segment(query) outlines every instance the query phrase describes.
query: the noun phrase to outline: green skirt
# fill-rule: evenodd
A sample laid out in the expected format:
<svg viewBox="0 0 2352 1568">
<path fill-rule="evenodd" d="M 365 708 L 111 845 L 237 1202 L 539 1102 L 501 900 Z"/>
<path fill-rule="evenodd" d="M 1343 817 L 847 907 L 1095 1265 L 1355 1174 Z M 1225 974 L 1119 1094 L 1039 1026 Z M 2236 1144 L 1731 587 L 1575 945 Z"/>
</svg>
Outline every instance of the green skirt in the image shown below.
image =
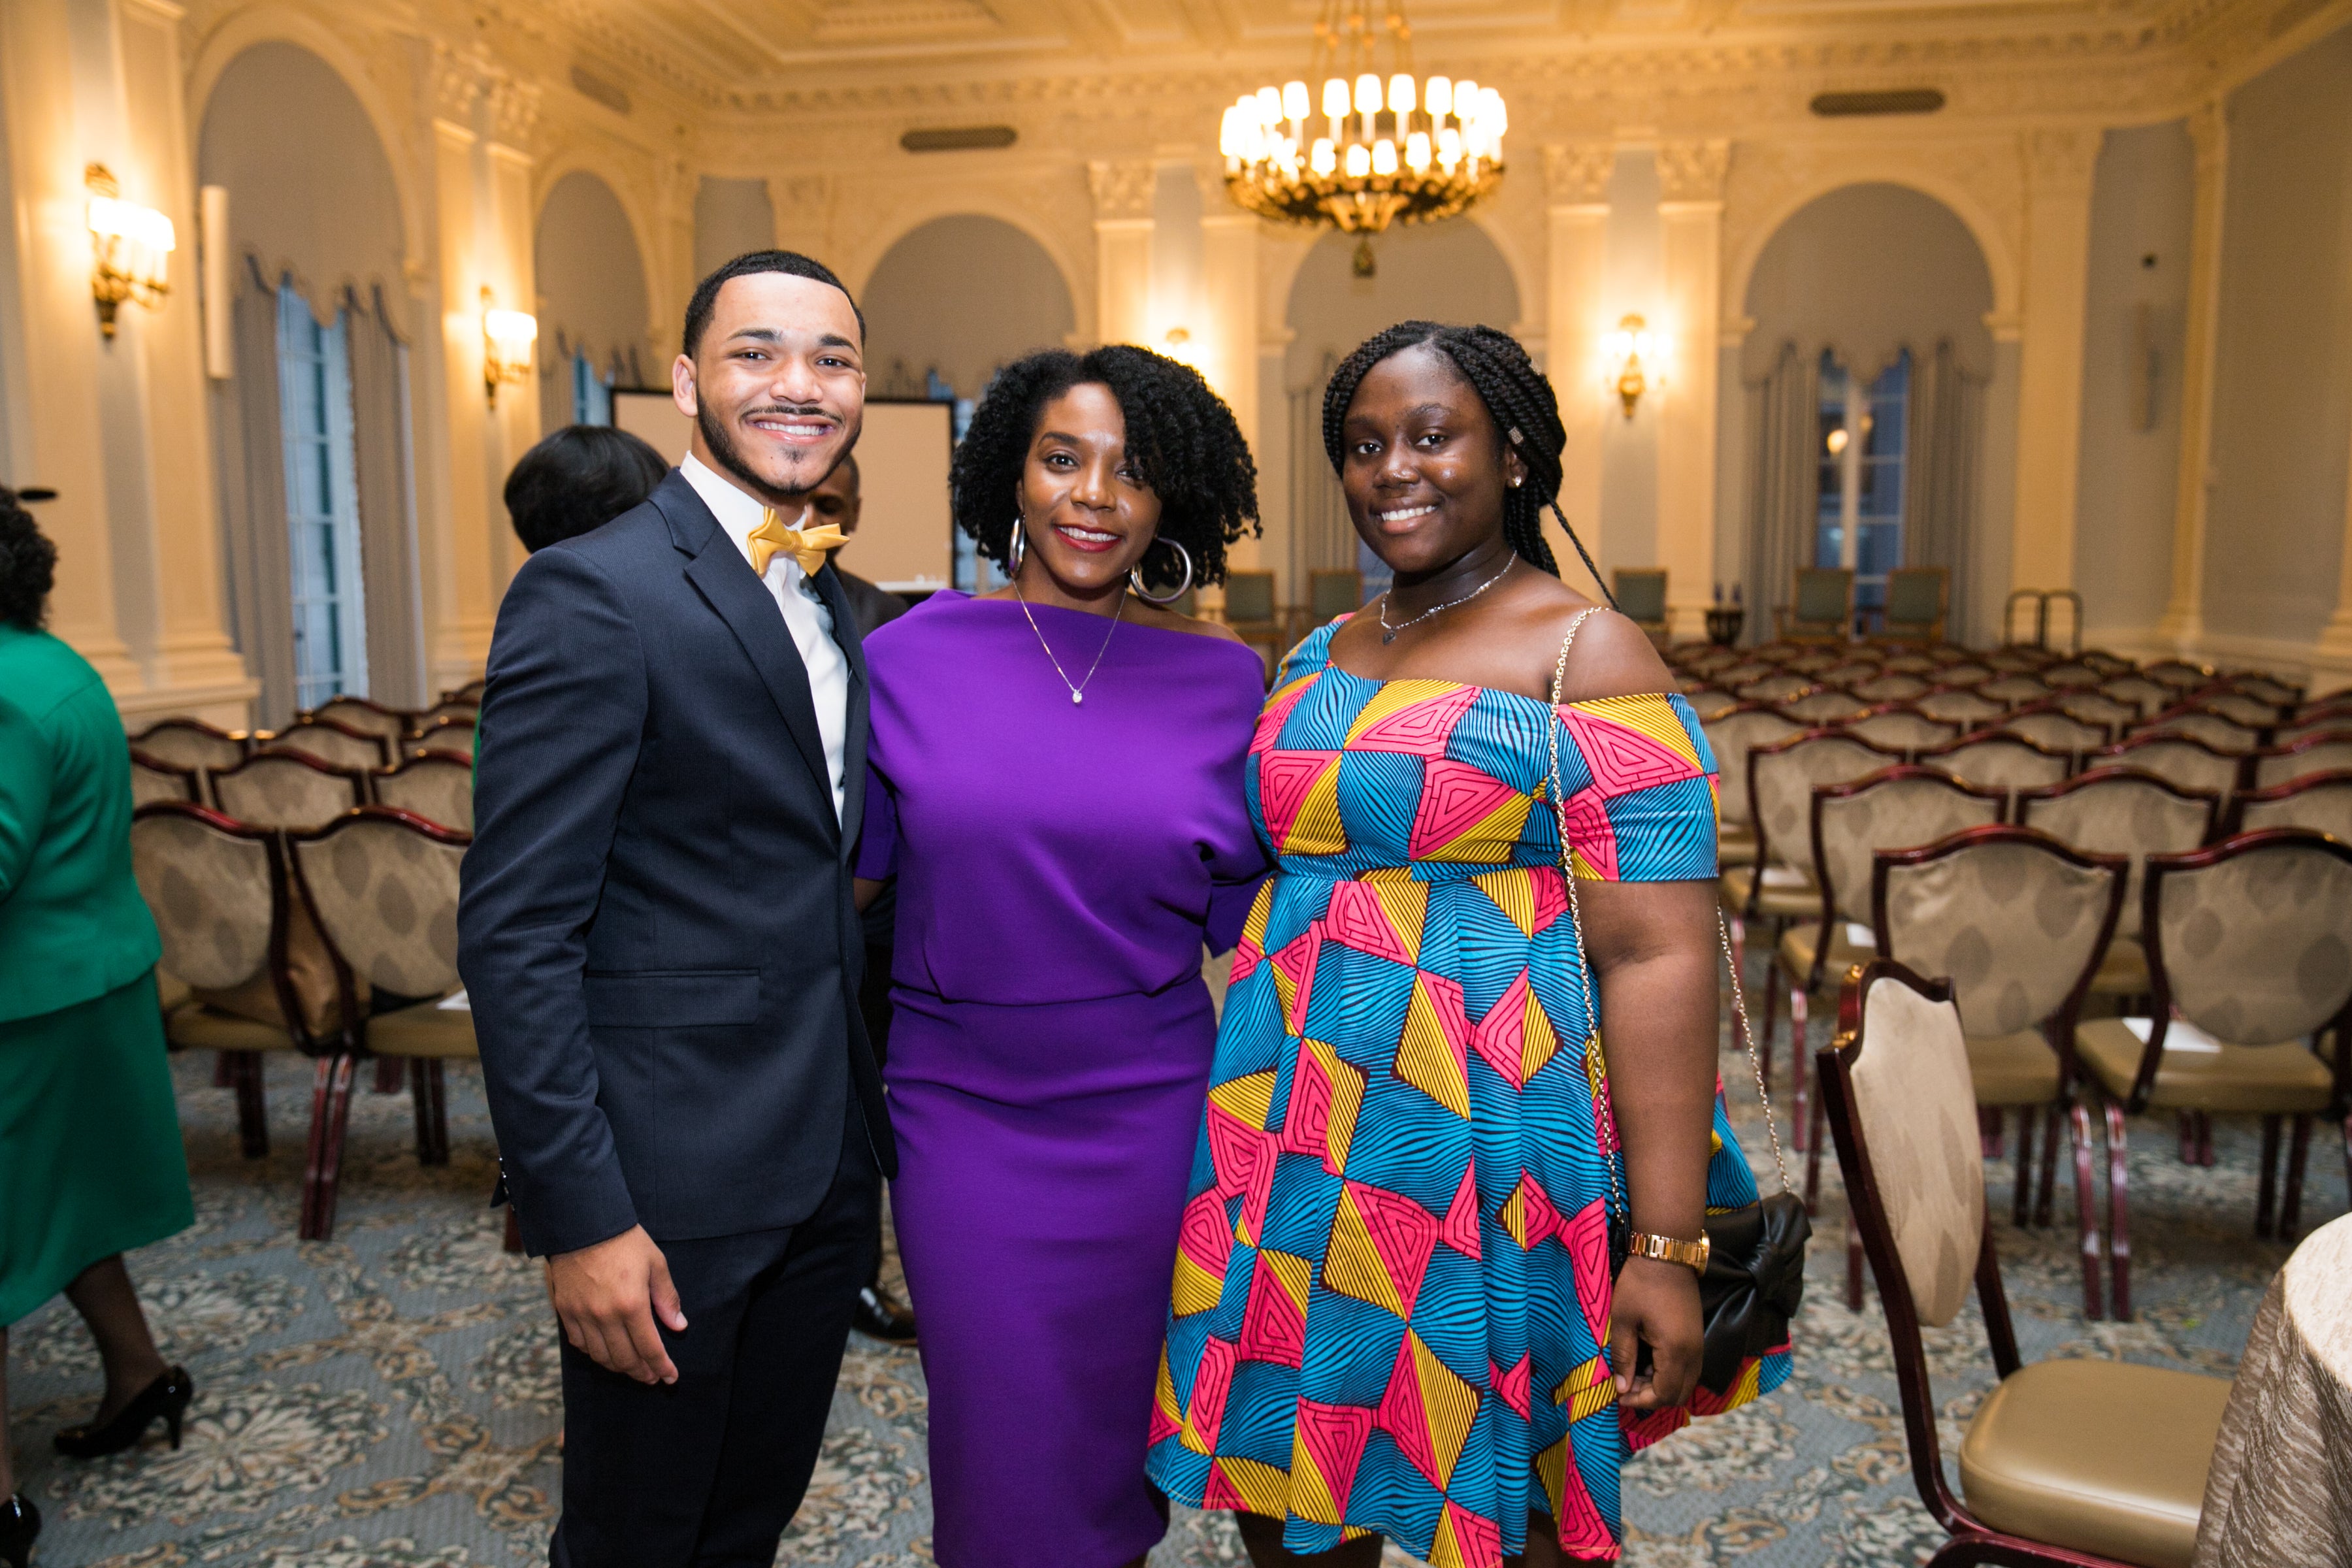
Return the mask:
<svg viewBox="0 0 2352 1568">
<path fill-rule="evenodd" d="M 0 1327 L 24 1318 L 57 1294 L 91 1263 L 174 1235 L 194 1223 L 193 1203 L 152 973 L 96 999 L 53 1012 L 0 1024 Z"/>
</svg>

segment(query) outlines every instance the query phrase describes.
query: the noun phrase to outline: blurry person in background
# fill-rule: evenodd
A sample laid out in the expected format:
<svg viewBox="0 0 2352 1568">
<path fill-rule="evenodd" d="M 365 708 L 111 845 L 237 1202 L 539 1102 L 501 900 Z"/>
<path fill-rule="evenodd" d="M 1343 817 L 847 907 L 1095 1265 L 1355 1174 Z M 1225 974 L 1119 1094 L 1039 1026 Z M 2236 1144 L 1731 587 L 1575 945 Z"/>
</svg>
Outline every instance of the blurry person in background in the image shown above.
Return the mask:
<svg viewBox="0 0 2352 1568">
<path fill-rule="evenodd" d="M 861 914 L 867 963 L 858 1002 L 878 1063 L 885 1060 L 891 1017 L 889 994 L 897 904 L 894 879 Z M 853 1326 L 871 1337 L 897 1343 L 911 1343 L 916 1336 L 915 1314 L 883 1286 L 881 1237 L 877 1226 L 873 1269 L 853 1311 Z M 859 468 L 852 453 L 807 498 L 816 524 L 833 524 L 845 535 L 855 536 L 862 515 Z M 839 550 L 831 561 L 863 638 L 908 611 L 905 599 L 842 567 Z"/>
<path fill-rule="evenodd" d="M 43 628 L 58 552 L 8 489 L 0 489 L 0 1563 L 25 1568 L 41 1525 L 37 1510 L 16 1495 L 6 1413 L 6 1330 L 62 1290 L 89 1327 L 104 1366 L 105 1390 L 93 1418 L 56 1433 L 55 1447 L 68 1458 L 93 1458 L 131 1449 L 160 1420 L 175 1449 L 194 1390 L 187 1373 L 159 1354 L 121 1256 L 191 1226 L 194 1208 L 153 976 L 162 944 L 133 877 L 130 839 L 132 802 L 121 719 L 100 675 L 81 656 Z"/>
<path fill-rule="evenodd" d="M 535 552 L 559 542 L 588 532 L 644 502 L 671 466 L 649 443 L 628 432 L 611 426 L 575 425 L 555 430 L 530 448 L 511 470 L 502 493 L 514 530 L 527 550 Z"/>
</svg>

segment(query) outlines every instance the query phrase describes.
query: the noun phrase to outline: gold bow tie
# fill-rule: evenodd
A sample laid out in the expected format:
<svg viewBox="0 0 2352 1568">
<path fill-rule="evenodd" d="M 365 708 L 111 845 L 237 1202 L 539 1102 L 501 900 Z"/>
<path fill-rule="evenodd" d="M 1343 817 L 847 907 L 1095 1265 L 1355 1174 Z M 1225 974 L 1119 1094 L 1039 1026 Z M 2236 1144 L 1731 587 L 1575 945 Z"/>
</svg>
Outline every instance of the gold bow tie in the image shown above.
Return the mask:
<svg viewBox="0 0 2352 1568">
<path fill-rule="evenodd" d="M 823 567 L 829 552 L 845 545 L 849 536 L 831 523 L 803 529 L 783 526 L 775 510 L 763 508 L 761 523 L 748 535 L 751 563 L 755 574 L 763 577 L 772 557 L 780 551 L 790 553 L 797 560 L 805 574 L 813 576 Z"/>
</svg>

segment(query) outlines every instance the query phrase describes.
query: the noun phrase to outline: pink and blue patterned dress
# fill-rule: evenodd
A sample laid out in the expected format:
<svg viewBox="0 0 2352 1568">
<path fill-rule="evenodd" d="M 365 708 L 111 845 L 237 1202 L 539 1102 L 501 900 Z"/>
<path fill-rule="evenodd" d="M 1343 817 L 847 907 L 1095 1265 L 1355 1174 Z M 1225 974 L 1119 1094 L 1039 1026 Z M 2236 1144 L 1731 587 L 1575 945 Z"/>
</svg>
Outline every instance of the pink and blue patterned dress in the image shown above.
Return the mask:
<svg viewBox="0 0 2352 1568">
<path fill-rule="evenodd" d="M 1294 650 L 1257 725 L 1245 772 L 1251 814 L 1279 869 L 1256 898 L 1236 952 L 1179 1244 L 1166 1347 L 1150 1423 L 1150 1475 L 1173 1499 L 1283 1520 L 1287 1547 L 1310 1553 L 1377 1531 L 1440 1568 L 1492 1568 L 1523 1550 L 1529 1511 L 1550 1517 L 1568 1556 L 1612 1561 L 1620 1555 L 1619 1469 L 1625 1457 L 1689 1420 L 1746 1403 L 1789 1375 L 1786 1346 L 1745 1365 L 1730 1394 L 1639 1417 L 1618 1411 L 1606 1349 L 1612 1294 L 1601 1058 L 1562 876 L 1550 786 L 1549 704 L 1517 693 L 1441 681 L 1363 679 L 1328 662 L 1334 622 Z M 1714 762 L 1695 714 L 1680 698 L 1647 694 L 1559 707 L 1559 763 L 1577 876 L 1591 880 L 1709 879 L 1716 875 Z M 1757 1190 L 1717 1097 L 1707 1202 L 1716 1209 L 1753 1202 Z"/>
</svg>

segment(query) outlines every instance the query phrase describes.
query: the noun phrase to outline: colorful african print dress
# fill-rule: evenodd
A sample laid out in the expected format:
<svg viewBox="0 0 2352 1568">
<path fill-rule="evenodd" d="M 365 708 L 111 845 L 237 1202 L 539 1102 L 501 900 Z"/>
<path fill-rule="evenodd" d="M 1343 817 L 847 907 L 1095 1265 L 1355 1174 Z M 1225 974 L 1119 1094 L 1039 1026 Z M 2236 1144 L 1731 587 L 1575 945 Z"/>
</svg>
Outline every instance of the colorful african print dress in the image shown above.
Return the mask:
<svg viewBox="0 0 2352 1568">
<path fill-rule="evenodd" d="M 1640 1417 L 1620 1415 L 1606 1352 L 1612 1298 L 1600 1062 L 1550 809 L 1549 704 L 1520 694 L 1448 682 L 1362 679 L 1328 663 L 1333 624 L 1299 645 L 1259 721 L 1246 770 L 1249 805 L 1279 869 L 1256 899 L 1235 957 L 1179 1244 L 1166 1353 L 1152 1415 L 1150 1474 L 1185 1503 L 1283 1519 L 1287 1547 L 1309 1553 L 1376 1531 L 1441 1568 L 1490 1568 L 1523 1550 L 1528 1512 L 1550 1516 L 1566 1554 L 1595 1560 L 1620 1556 L 1619 1470 L 1624 1457 L 1701 1415 L 1742 1405 L 1789 1375 L 1786 1346 L 1744 1367 L 1731 1394 Z M 1703 879 L 1716 875 L 1713 760 L 1694 713 L 1679 697 L 1632 696 L 1561 707 L 1559 763 L 1578 876 L 1591 880 Z M 1707 1202 L 1714 1209 L 1753 1202 L 1757 1191 L 1717 1098 Z"/>
</svg>

